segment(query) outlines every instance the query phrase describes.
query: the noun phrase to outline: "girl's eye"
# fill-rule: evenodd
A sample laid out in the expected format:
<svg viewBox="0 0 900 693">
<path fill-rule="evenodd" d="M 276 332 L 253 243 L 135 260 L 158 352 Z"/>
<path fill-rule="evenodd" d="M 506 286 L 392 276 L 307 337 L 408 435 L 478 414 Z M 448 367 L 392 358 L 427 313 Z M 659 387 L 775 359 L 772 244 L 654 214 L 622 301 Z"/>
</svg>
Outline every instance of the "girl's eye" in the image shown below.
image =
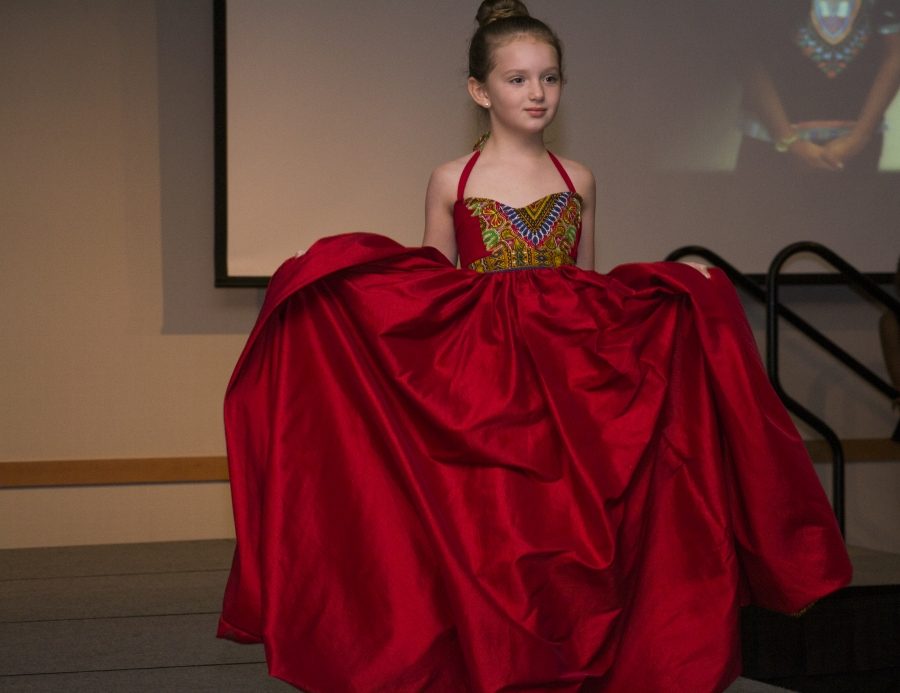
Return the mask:
<svg viewBox="0 0 900 693">
<path fill-rule="evenodd" d="M 514 77 L 510 79 L 510 82 L 514 84 L 520 84 L 524 82 L 524 79 L 521 77 Z"/>
<path fill-rule="evenodd" d="M 559 76 L 557 75 L 547 75 L 545 78 L 546 83 L 555 84 L 559 82 Z"/>
</svg>

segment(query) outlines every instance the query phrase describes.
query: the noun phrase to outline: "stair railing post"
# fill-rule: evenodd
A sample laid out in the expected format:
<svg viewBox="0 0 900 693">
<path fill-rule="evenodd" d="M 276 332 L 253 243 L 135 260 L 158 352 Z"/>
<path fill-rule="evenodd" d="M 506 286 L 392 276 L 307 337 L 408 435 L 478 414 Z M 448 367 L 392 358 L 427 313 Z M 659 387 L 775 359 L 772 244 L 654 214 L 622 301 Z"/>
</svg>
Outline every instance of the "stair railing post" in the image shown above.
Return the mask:
<svg viewBox="0 0 900 693">
<path fill-rule="evenodd" d="M 807 242 L 798 242 L 788 246 L 778 253 L 773 260 L 767 273 L 766 306 L 766 364 L 769 378 L 775 390 L 786 406 L 821 435 L 828 444 L 832 454 L 832 505 L 840 531 L 845 537 L 845 461 L 842 443 L 834 431 L 818 417 L 795 400 L 786 394 L 780 381 L 779 368 L 779 311 L 781 307 L 779 299 L 779 281 L 781 269 L 786 261 L 796 253 L 808 251 L 817 252 L 818 244 Z"/>
</svg>

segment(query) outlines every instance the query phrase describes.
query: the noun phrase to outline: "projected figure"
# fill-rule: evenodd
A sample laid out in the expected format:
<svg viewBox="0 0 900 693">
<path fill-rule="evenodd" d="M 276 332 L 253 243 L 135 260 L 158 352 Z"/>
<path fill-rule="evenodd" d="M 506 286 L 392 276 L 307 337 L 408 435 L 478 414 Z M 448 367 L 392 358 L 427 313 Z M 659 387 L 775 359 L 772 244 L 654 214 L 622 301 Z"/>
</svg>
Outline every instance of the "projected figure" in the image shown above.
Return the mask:
<svg viewBox="0 0 900 693">
<path fill-rule="evenodd" d="M 492 132 L 482 149 L 436 168 L 428 185 L 424 248 L 405 248 L 383 236 L 358 233 L 325 238 L 280 267 L 227 390 L 225 413 L 237 546 L 218 631 L 222 637 L 265 644 L 270 673 L 308 691 L 416 692 L 575 691 L 720 691 L 740 673 L 738 606 L 750 602 L 793 613 L 849 582 L 850 565 L 834 518 L 801 440 L 769 384 L 735 292 L 723 273 L 672 263 L 627 265 L 605 276 L 592 271 L 595 182 L 587 167 L 547 152 L 543 137 L 559 106 L 564 80 L 561 44 L 551 29 L 515 0 L 485 0 L 469 52 L 469 94 L 487 114 Z M 334 208 L 353 203 L 353 190 L 342 190 Z M 402 190 L 396 190 L 396 205 L 412 204 Z"/>
<path fill-rule="evenodd" d="M 736 168 L 765 175 L 785 169 L 787 161 L 795 164 L 795 169 L 809 172 L 876 171 L 881 153 L 884 112 L 896 95 L 900 81 L 900 2 L 896 0 L 770 0 L 748 2 L 730 3 L 739 22 L 737 30 L 744 98 L 743 139 Z"/>
</svg>

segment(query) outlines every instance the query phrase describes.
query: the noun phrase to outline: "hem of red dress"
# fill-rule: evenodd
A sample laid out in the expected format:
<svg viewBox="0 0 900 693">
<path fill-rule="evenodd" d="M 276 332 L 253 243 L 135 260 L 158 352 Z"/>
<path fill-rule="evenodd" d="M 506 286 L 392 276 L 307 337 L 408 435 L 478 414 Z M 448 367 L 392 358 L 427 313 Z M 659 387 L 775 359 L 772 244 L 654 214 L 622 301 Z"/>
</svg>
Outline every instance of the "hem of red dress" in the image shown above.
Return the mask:
<svg viewBox="0 0 900 693">
<path fill-rule="evenodd" d="M 801 617 L 823 600 L 845 588 L 850 586 L 852 577 L 848 577 L 820 591 L 814 591 L 798 604 L 783 603 L 779 605 L 768 603 L 764 600 L 751 597 L 745 600 L 741 600 L 741 606 L 756 606 L 794 618 Z"/>
<path fill-rule="evenodd" d="M 256 644 L 263 643 L 263 639 L 261 635 L 249 632 L 230 623 L 225 618 L 220 616 L 217 628 L 216 638 L 229 640 L 243 644 Z"/>
</svg>

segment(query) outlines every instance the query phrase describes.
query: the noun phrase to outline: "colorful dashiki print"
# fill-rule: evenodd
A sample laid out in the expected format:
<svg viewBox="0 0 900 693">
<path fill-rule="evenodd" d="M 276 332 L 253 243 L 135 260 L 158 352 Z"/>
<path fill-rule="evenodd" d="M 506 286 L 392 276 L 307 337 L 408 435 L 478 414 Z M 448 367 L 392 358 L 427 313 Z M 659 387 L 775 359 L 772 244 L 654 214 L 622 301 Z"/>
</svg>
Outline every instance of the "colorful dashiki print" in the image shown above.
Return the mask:
<svg viewBox="0 0 900 693">
<path fill-rule="evenodd" d="M 870 40 L 872 33 L 872 28 L 869 12 L 861 11 L 864 0 L 814 0 L 807 20 L 798 30 L 794 40 L 796 44 L 809 59 L 829 78 L 834 78 L 841 74 L 858 55 Z"/>
<path fill-rule="evenodd" d="M 489 272 L 529 268 L 552 268 L 575 263 L 573 256 L 580 220 L 582 200 L 578 194 L 568 191 L 549 195 L 521 208 L 514 208 L 488 198 L 466 198 L 465 203 L 472 215 L 480 221 L 482 241 L 491 255 L 481 258 L 470 264 L 468 268 L 480 272 Z"/>
</svg>

